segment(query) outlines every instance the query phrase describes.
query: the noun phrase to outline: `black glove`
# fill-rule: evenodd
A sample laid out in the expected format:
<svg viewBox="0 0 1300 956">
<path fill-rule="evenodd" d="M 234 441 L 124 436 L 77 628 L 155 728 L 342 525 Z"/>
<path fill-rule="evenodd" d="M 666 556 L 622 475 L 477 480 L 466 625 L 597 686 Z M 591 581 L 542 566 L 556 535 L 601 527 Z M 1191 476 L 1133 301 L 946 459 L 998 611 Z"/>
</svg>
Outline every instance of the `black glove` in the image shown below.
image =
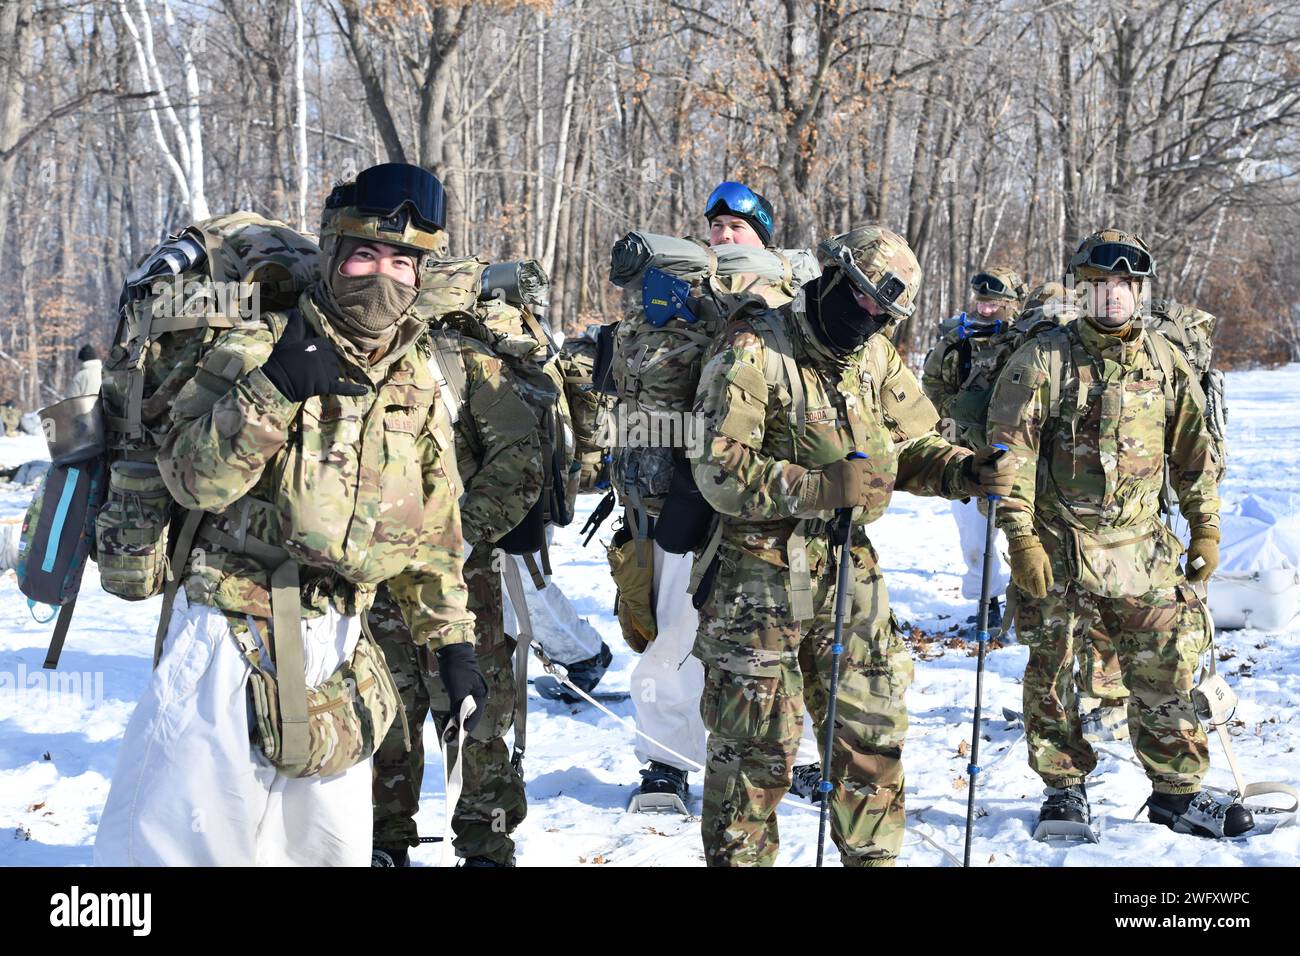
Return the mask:
<svg viewBox="0 0 1300 956">
<path fill-rule="evenodd" d="M 475 703 L 475 709 L 465 722 L 465 731 L 473 731 L 484 714 L 488 695 L 488 687 L 479 667 L 474 646 L 467 643 L 456 643 L 439 648 L 435 652 L 439 667 L 440 676 L 451 700 L 451 713 L 453 721 L 458 718 L 461 706 L 466 697 L 472 697 Z"/>
<path fill-rule="evenodd" d="M 343 380 L 342 362 L 332 343 L 324 337 L 307 337 L 307 326 L 300 312 L 294 310 L 283 334 L 277 342 L 270 356 L 262 367 L 262 371 L 282 395 L 291 402 L 300 403 L 313 396 L 322 395 L 362 396 L 369 391 L 365 386 Z"/>
</svg>

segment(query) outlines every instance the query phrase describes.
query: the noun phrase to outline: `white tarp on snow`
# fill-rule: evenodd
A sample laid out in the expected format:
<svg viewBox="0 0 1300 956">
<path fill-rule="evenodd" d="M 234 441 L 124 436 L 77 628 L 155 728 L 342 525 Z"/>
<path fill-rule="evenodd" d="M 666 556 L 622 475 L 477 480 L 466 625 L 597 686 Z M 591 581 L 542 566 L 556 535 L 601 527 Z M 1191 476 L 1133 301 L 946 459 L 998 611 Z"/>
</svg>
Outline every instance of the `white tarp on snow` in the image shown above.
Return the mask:
<svg viewBox="0 0 1300 956">
<path fill-rule="evenodd" d="M 1266 630 L 1282 630 L 1300 611 L 1300 508 L 1291 495 L 1254 493 L 1227 504 L 1221 517 L 1222 529 L 1221 564 L 1210 584 L 1210 603 L 1216 627 L 1228 629 L 1250 627 Z"/>
</svg>

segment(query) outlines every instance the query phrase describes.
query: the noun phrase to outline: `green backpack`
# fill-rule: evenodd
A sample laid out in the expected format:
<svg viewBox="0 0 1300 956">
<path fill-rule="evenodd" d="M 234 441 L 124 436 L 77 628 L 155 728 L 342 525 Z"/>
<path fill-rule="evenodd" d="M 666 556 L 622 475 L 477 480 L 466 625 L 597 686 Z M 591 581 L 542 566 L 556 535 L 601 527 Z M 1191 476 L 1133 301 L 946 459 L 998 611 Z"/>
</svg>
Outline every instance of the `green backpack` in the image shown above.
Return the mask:
<svg viewBox="0 0 1300 956">
<path fill-rule="evenodd" d="M 142 600 L 166 593 L 155 646 L 155 663 L 167 628 L 169 613 L 202 512 L 182 509 L 171 497 L 156 466 L 156 454 L 170 426 L 169 412 L 180 390 L 192 381 L 219 397 L 242 369 L 201 364 L 217 335 L 230 328 L 282 319 L 281 310 L 292 306 L 317 275 L 318 246 L 288 226 L 253 213 L 238 212 L 197 222 L 154 248 L 124 280 L 113 346 L 105 362 L 99 399 L 91 413 L 103 430 L 102 452 L 92 464 L 107 476 L 103 493 L 84 507 L 90 556 L 97 562 L 104 591 L 127 600 Z M 60 614 L 45 666 L 56 666 L 72 614 Z"/>
</svg>

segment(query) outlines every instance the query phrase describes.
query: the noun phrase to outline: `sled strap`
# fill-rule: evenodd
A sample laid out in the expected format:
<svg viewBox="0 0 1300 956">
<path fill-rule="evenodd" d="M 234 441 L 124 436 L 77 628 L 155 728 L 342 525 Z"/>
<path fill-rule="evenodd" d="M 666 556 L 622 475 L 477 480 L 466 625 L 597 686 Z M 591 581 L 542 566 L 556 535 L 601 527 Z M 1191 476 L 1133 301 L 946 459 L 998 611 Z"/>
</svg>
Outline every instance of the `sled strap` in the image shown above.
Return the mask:
<svg viewBox="0 0 1300 956">
<path fill-rule="evenodd" d="M 527 678 L 529 651 L 533 638 L 533 631 L 522 579 L 517 562 L 511 557 L 503 563 L 503 577 L 506 591 L 514 610 L 517 630 L 514 667 L 516 684 L 513 751 L 511 757 L 511 763 L 516 772 L 522 776 L 522 765 L 526 744 L 527 704 Z"/>
<path fill-rule="evenodd" d="M 290 558 L 271 571 L 272 627 L 285 764 L 306 763 L 309 747 L 307 700 L 301 619 L 301 601 L 298 563 Z"/>
</svg>

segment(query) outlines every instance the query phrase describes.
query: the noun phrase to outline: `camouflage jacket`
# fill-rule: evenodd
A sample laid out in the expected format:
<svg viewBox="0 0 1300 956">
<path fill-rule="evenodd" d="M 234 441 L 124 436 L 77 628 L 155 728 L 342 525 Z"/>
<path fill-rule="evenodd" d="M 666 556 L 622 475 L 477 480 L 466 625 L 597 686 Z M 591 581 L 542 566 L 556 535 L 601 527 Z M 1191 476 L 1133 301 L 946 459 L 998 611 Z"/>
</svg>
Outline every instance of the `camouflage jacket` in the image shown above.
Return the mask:
<svg viewBox="0 0 1300 956">
<path fill-rule="evenodd" d="M 1009 333 L 1005 332 L 997 335 L 964 337 L 955 329 L 945 333 L 926 356 L 922 372 L 921 384 L 925 394 L 934 405 L 941 420 L 952 417 L 952 405 L 963 385 L 978 365 L 996 361 L 996 357 Z"/>
<path fill-rule="evenodd" d="M 1178 350 L 1159 339 L 1148 345 L 1143 329 L 1127 341 L 1101 332 L 1084 319 L 1034 338 L 1012 356 L 996 386 L 989 408 L 989 440 L 1007 444 L 1019 467 L 1014 489 L 999 508 L 999 523 L 1009 537 L 1044 531 L 1078 549 L 1109 549 L 1136 540 L 1133 531 L 1156 534 L 1155 547 L 1169 549 L 1157 530 L 1166 466 L 1183 514 L 1191 526 L 1217 526 L 1219 505 L 1210 437 L 1203 418 L 1204 398 L 1193 371 Z M 1055 417 L 1051 411 L 1051 351 L 1069 349 Z M 1168 410 L 1164 377 L 1152 351 L 1163 346 L 1172 376 L 1172 408 Z M 1163 556 L 1176 562 L 1177 554 Z"/>
<path fill-rule="evenodd" d="M 491 544 L 518 525 L 532 506 L 543 484 L 543 466 L 534 412 L 518 393 L 510 369 L 483 343 L 451 331 L 441 341 L 454 342 L 465 379 L 464 397 L 454 421 L 457 467 L 464 487 L 461 499 L 462 526 L 465 539 L 473 545 Z"/>
<path fill-rule="evenodd" d="M 793 302 L 775 309 L 744 307 L 731 320 L 703 370 L 694 407 L 704 434 L 692 461 L 695 480 L 707 501 L 725 516 L 722 541 L 775 565 L 785 564 L 785 542 L 801 518 L 830 518 L 813 509 L 823 466 L 843 459 L 852 451 L 864 452 L 875 464 L 875 501 L 854 516 L 863 525 L 881 515 L 894 489 L 955 498 L 964 497 L 961 462 L 968 453 L 947 443 L 935 431 L 937 413 L 885 335 L 874 335 L 865 347 L 844 360 L 831 355 L 815 338 L 808 325 L 801 291 Z M 804 402 L 802 435 L 788 374 L 797 373 Z M 768 352 L 781 348 L 780 335 L 790 344 L 792 363 Z"/>
<path fill-rule="evenodd" d="M 365 396 L 316 396 L 299 405 L 286 400 L 260 369 L 273 348 L 275 315 L 261 325 L 223 331 L 172 405 L 171 426 L 156 459 L 169 490 L 182 507 L 209 511 L 185 584 L 191 598 L 235 614 L 271 618 L 268 564 L 286 553 L 299 563 L 304 615 L 320 613 L 328 602 L 346 614 L 364 613 L 380 583 L 387 580 L 417 642 L 435 647 L 474 640 L 462 571 L 463 546 L 450 422 L 438 397 L 427 350 L 417 345 L 397 349 L 367 369 L 353 363 L 346 348 L 338 349 L 350 379 L 370 387 Z M 298 301 L 309 328 L 340 343 L 307 291 Z"/>
</svg>

